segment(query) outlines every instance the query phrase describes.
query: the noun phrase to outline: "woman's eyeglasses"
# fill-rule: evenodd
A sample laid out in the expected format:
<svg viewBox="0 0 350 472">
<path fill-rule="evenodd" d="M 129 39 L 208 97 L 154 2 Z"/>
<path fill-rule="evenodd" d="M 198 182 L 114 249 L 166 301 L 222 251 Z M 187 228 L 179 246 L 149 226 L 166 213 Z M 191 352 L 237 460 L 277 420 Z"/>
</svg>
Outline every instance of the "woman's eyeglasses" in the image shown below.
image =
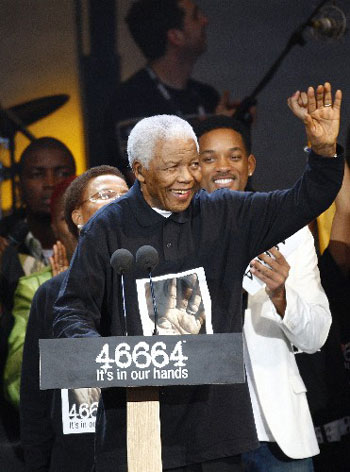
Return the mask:
<svg viewBox="0 0 350 472">
<path fill-rule="evenodd" d="M 126 193 L 127 192 L 121 193 L 119 193 L 113 190 L 109 189 L 105 189 L 95 193 L 87 199 L 80 203 L 82 204 L 88 201 L 94 203 L 102 201 L 114 200 L 120 197 Z"/>
</svg>

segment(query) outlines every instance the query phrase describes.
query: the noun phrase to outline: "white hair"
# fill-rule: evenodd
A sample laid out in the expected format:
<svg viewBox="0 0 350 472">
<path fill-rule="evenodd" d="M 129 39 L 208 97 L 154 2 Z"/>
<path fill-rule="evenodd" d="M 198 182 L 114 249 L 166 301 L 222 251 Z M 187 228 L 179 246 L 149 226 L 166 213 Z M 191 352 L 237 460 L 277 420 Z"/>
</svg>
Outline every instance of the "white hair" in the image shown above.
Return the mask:
<svg viewBox="0 0 350 472">
<path fill-rule="evenodd" d="M 199 151 L 198 140 L 191 125 L 186 121 L 174 115 L 157 115 L 142 119 L 136 124 L 130 133 L 127 144 L 127 150 L 129 163 L 131 167 L 136 159 L 147 169 L 154 156 L 154 150 L 158 142 L 175 138 L 181 138 L 185 140 L 190 139 L 194 141 L 196 145 L 197 151 Z"/>
</svg>

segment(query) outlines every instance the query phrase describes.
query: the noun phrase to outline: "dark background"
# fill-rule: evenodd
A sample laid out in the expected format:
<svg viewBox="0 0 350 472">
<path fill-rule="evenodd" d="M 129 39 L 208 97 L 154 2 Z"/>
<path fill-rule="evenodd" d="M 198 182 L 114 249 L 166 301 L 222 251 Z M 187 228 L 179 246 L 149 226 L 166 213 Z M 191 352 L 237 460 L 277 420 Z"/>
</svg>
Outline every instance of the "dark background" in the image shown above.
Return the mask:
<svg viewBox="0 0 350 472">
<path fill-rule="evenodd" d="M 295 46 L 291 51 L 272 80 L 261 93 L 258 98 L 257 120 L 253 128 L 253 151 L 257 158 L 257 167 L 254 178 L 254 186 L 260 190 L 266 190 L 290 186 L 301 173 L 306 158 L 302 150 L 305 142 L 302 124 L 295 119 L 286 104 L 286 100 L 295 90 L 330 81 L 335 87 L 343 90 L 342 127 L 339 141 L 344 145 L 346 131 L 350 123 L 350 35 L 348 30 L 345 36 L 337 42 L 327 42 L 316 40 L 309 34 L 304 36 L 307 40 L 305 46 Z M 284 48 L 292 32 L 305 21 L 319 2 L 304 0 L 274 0 L 222 1 L 200 0 L 198 3 L 209 17 L 208 38 L 208 52 L 200 60 L 195 71 L 195 76 L 215 85 L 219 90 L 229 89 L 234 98 L 241 98 L 249 95 Z M 350 5 L 347 0 L 335 2 L 349 18 Z"/>
</svg>

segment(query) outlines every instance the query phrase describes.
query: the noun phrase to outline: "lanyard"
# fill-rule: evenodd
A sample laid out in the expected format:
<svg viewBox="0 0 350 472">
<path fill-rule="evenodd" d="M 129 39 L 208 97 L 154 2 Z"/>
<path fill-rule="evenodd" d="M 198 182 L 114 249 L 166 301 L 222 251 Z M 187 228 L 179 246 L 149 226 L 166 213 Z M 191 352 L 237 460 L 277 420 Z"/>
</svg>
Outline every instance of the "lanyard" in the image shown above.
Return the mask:
<svg viewBox="0 0 350 472">
<path fill-rule="evenodd" d="M 182 118 L 185 118 L 184 114 L 177 106 L 166 87 L 160 80 L 153 70 L 147 65 L 146 70 L 149 76 L 156 86 L 157 89 L 165 100 L 169 103 L 173 109 L 176 115 Z M 203 105 L 199 104 L 197 108 L 197 114 L 202 117 L 205 117 L 206 114 Z M 196 98 L 199 103 L 200 100 L 198 94 L 192 90 L 191 93 Z"/>
</svg>

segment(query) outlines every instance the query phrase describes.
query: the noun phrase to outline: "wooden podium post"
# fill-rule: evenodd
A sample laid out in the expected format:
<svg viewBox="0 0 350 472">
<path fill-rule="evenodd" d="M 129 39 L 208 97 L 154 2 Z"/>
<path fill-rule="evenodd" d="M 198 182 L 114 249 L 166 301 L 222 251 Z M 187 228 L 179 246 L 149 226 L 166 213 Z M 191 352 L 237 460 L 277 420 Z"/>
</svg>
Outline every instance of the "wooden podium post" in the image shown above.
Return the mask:
<svg viewBox="0 0 350 472">
<path fill-rule="evenodd" d="M 243 342 L 241 333 L 223 333 L 219 334 L 197 335 L 128 336 L 57 339 L 40 340 L 40 389 L 99 387 L 100 389 L 113 387 L 127 388 L 127 454 L 128 472 L 162 472 L 159 387 L 189 385 L 232 384 L 245 382 L 243 362 Z"/>
<path fill-rule="evenodd" d="M 127 388 L 127 454 L 128 472 L 162 472 L 161 447 L 160 414 L 159 396 L 158 387 L 141 387 L 137 388 Z"/>
</svg>

